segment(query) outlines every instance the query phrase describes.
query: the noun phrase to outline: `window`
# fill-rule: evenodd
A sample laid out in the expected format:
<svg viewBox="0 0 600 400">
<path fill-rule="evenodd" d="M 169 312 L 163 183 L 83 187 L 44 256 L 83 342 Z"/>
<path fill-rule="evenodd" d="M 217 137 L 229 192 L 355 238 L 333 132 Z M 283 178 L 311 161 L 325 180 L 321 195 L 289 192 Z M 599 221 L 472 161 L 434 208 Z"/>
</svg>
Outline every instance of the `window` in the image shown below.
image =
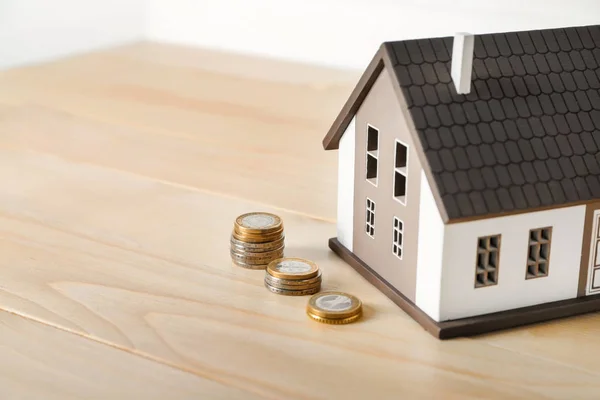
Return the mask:
<svg viewBox="0 0 600 400">
<path fill-rule="evenodd" d="M 396 139 L 395 148 L 394 180 L 393 191 L 394 189 L 394 198 L 406 206 L 407 178 L 408 147 Z"/>
<path fill-rule="evenodd" d="M 378 164 L 378 160 L 379 140 L 378 142 L 379 131 L 375 128 L 367 124 L 367 145 L 366 168 L 366 179 L 377 187 Z"/>
<path fill-rule="evenodd" d="M 375 204 L 371 199 L 367 198 L 366 201 L 366 223 L 365 227 L 367 235 L 371 236 L 369 237 L 374 237 L 375 211 Z"/>
<path fill-rule="evenodd" d="M 529 237 L 529 246 L 527 262 L 527 266 L 526 279 L 530 279 L 548 276 L 549 270 L 549 260 L 552 231 L 552 227 L 547 227 L 543 228 L 535 229 L 530 230 Z"/>
<path fill-rule="evenodd" d="M 476 288 L 496 285 L 498 282 L 499 256 L 500 248 L 501 235 L 494 235 L 478 238 L 477 249 L 475 284 Z"/>
<path fill-rule="evenodd" d="M 400 259 L 402 259 L 403 247 L 403 222 L 396 217 L 394 217 L 393 226 L 393 241 L 392 252 Z"/>
</svg>

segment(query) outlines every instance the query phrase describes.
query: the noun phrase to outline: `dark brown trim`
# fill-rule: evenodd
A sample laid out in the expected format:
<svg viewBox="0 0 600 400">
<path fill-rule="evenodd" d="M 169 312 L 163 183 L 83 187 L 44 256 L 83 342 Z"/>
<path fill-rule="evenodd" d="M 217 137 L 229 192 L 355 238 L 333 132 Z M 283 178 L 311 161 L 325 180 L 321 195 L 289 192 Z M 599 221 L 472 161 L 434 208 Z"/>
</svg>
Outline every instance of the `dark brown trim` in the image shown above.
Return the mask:
<svg viewBox="0 0 600 400">
<path fill-rule="evenodd" d="M 384 65 L 382 56 L 383 52 L 383 45 L 378 51 L 361 77 L 357 85 L 346 102 L 342 109 L 323 140 L 323 146 L 325 150 L 333 150 L 339 148 L 339 142 L 347 127 L 358 110 L 383 69 Z"/>
<path fill-rule="evenodd" d="M 456 337 L 471 336 L 526 325 L 593 312 L 600 311 L 600 295 L 582 297 L 537 305 L 522 308 L 444 322 L 436 322 L 403 295 L 341 244 L 335 237 L 329 240 L 329 247 L 339 256 L 415 320 L 426 330 L 435 337 L 441 339 L 448 339 Z"/>
<path fill-rule="evenodd" d="M 592 231 L 593 229 L 593 218 L 594 212 L 600 208 L 600 202 L 589 203 L 586 208 L 583 235 L 579 278 L 578 289 L 578 296 L 582 297 L 586 295 L 587 283 L 590 258 L 592 255 L 590 251 Z"/>
</svg>

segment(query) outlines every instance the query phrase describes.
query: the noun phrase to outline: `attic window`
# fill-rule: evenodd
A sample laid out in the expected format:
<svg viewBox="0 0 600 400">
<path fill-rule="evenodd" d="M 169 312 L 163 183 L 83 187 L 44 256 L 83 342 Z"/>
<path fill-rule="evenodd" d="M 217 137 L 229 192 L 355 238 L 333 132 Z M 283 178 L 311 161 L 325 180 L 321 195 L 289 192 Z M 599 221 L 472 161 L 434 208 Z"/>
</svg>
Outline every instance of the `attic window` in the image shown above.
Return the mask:
<svg viewBox="0 0 600 400">
<path fill-rule="evenodd" d="M 400 141 L 396 140 L 395 145 L 395 153 L 394 176 L 393 194 L 395 199 L 404 205 L 406 205 L 407 184 L 408 147 Z"/>
<path fill-rule="evenodd" d="M 378 164 L 379 136 L 379 131 L 375 128 L 370 125 L 367 125 L 367 141 L 366 145 L 367 149 L 366 162 L 366 179 L 371 183 L 377 187 Z"/>
</svg>

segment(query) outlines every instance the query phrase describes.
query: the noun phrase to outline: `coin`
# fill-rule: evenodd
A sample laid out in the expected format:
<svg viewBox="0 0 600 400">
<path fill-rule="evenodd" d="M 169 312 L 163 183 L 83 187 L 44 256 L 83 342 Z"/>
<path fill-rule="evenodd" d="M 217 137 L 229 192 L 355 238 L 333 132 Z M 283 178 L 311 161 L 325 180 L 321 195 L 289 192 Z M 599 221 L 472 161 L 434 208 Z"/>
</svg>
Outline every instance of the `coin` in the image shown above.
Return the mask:
<svg viewBox="0 0 600 400">
<path fill-rule="evenodd" d="M 266 268 L 267 264 L 250 264 L 246 263 L 233 259 L 232 260 L 233 264 L 240 267 L 247 269 L 256 270 L 263 270 Z"/>
<path fill-rule="evenodd" d="M 240 234 L 234 230 L 232 234 L 233 238 L 240 241 L 247 243 L 260 243 L 276 241 L 284 238 L 283 231 L 274 234 L 262 235 L 254 235 Z"/>
<path fill-rule="evenodd" d="M 303 280 L 292 280 L 282 279 L 274 277 L 267 272 L 265 274 L 265 281 L 269 283 L 270 285 L 278 287 L 283 286 L 288 286 L 292 287 L 297 286 L 312 285 L 322 281 L 321 274 L 320 270 L 315 277 Z"/>
<path fill-rule="evenodd" d="M 319 268 L 314 262 L 299 258 L 280 258 L 269 263 L 267 267 L 267 272 L 274 277 L 282 279 L 293 280 L 309 279 L 316 276 L 319 272 Z"/>
<path fill-rule="evenodd" d="M 320 289 L 320 284 L 311 289 L 295 290 L 290 290 L 277 288 L 270 285 L 265 282 L 265 287 L 272 292 L 278 294 L 293 296 L 298 296 L 309 295 L 317 293 Z"/>
<path fill-rule="evenodd" d="M 236 229 L 241 233 L 256 234 L 267 234 L 275 231 L 282 230 L 282 221 L 277 215 L 261 212 L 253 212 L 251 213 L 244 214 L 236 218 L 235 225 Z"/>
<path fill-rule="evenodd" d="M 310 298 L 307 307 L 307 313 L 328 319 L 342 319 L 351 317 L 362 312 L 362 303 L 357 297 L 343 292 L 322 292 Z"/>
<path fill-rule="evenodd" d="M 270 261 L 284 257 L 284 238 L 283 223 L 280 217 L 273 214 L 261 212 L 254 212 L 245 214 L 236 218 L 230 240 L 230 255 L 235 265 L 245 268 L 252 269 L 265 269 Z"/>
<path fill-rule="evenodd" d="M 231 258 L 239 260 L 245 263 L 263 264 L 267 264 L 273 260 L 279 258 L 283 256 L 283 250 L 273 253 L 265 253 L 269 256 L 261 256 L 261 253 L 253 254 L 255 253 L 244 253 L 242 254 L 230 251 Z"/>
<path fill-rule="evenodd" d="M 315 320 L 322 323 L 339 325 L 344 324 L 348 324 L 356 321 L 362 317 L 362 313 L 356 314 L 350 317 L 338 319 L 332 319 L 324 318 L 320 316 L 312 314 L 308 312 L 307 311 L 307 315 L 314 320 Z"/>
<path fill-rule="evenodd" d="M 236 239 L 232 236 L 230 240 L 231 247 L 237 249 L 244 251 L 257 252 L 262 252 L 273 251 L 280 248 L 284 246 L 284 237 L 271 242 L 255 243 L 250 243 L 246 242 Z"/>
</svg>

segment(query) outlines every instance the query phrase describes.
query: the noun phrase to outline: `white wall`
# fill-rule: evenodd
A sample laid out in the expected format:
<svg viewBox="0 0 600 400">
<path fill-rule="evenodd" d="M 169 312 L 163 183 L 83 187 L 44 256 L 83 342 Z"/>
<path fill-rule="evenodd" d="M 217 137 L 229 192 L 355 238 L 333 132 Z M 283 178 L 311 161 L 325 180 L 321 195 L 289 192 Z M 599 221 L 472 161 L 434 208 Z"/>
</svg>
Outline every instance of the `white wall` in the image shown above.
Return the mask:
<svg viewBox="0 0 600 400">
<path fill-rule="evenodd" d="M 362 69 L 368 62 L 382 41 L 448 35 L 458 31 L 479 33 L 567 26 L 600 23 L 600 0 L 571 0 L 566 7 L 564 0 L 496 0 L 492 1 L 464 0 L 239 0 L 0 0 L 0 68 L 27 64 L 143 39 L 251 53 L 303 62 Z"/>
<path fill-rule="evenodd" d="M 142 0 L 21 0 L 0 0 L 0 69 L 41 62 L 76 53 L 85 52 L 100 48 L 118 45 L 143 39 L 145 27 L 145 9 L 146 1 Z"/>
<path fill-rule="evenodd" d="M 457 31 L 481 33 L 593 24 L 600 23 L 600 0 L 570 0 L 567 6 L 564 0 L 384 0 L 251 0 L 149 0 L 147 37 L 152 40 L 211 47 L 320 64 L 357 68 L 365 67 L 382 41 L 450 35 Z"/>
<path fill-rule="evenodd" d="M 352 252 L 353 249 L 354 203 L 355 164 L 354 160 L 355 156 L 355 143 L 356 139 L 355 124 L 355 119 L 354 117 L 340 140 L 338 152 L 338 186 L 337 229 L 337 237 L 340 243 Z"/>
<path fill-rule="evenodd" d="M 576 297 L 577 293 L 585 213 L 585 206 L 578 206 L 448 225 L 445 230 L 443 254 L 444 260 L 442 280 L 440 320 L 444 321 Z M 474 288 L 476 250 L 478 237 L 501 234 L 501 243 L 498 280 L 498 284 L 490 287 Z M 553 226 L 548 277 L 525 280 L 528 247 L 529 229 Z"/>
<path fill-rule="evenodd" d="M 441 286 L 444 238 L 444 225 L 430 187 L 424 172 L 421 171 L 421 187 L 419 215 L 418 252 L 416 288 L 415 304 L 435 320 L 439 322 L 440 314 Z"/>
</svg>

